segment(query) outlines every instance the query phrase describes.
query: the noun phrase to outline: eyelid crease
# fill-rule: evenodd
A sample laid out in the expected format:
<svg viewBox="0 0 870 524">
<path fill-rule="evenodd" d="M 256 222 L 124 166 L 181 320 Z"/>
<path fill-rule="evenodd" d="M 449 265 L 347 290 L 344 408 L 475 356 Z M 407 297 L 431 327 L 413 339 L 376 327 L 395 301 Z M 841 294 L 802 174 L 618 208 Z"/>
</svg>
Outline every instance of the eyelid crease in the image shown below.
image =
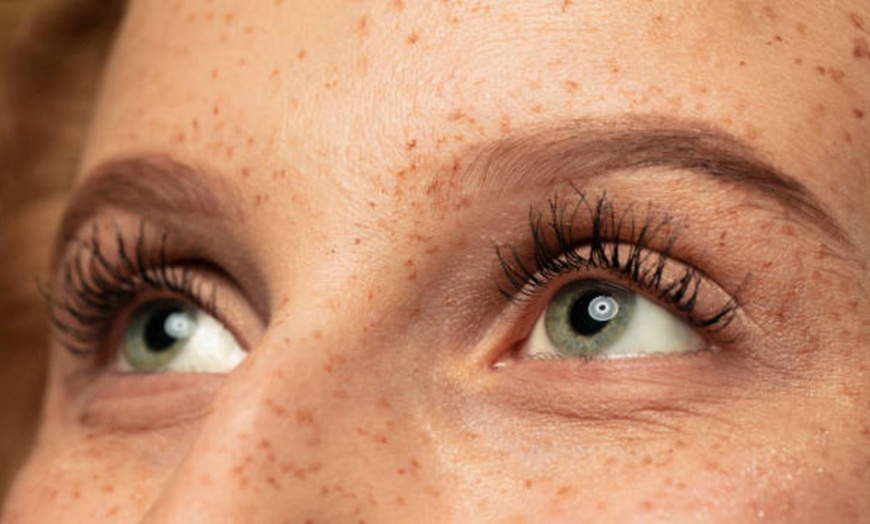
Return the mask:
<svg viewBox="0 0 870 524">
<path fill-rule="evenodd" d="M 75 190 L 64 214 L 55 244 L 54 256 L 55 268 L 60 262 L 63 247 L 74 238 L 77 232 L 103 208 L 110 207 L 132 211 L 136 215 L 155 223 L 164 219 L 173 220 L 184 220 L 192 216 L 204 216 L 214 219 L 239 220 L 243 215 L 235 189 L 225 179 L 206 170 L 190 166 L 164 155 L 143 155 L 109 161 L 100 165 L 87 176 L 84 183 Z"/>
<path fill-rule="evenodd" d="M 734 318 L 740 306 L 739 293 L 743 286 L 733 295 L 722 291 L 728 297 L 722 307 L 703 315 L 696 314 L 697 299 L 702 288 L 710 287 L 706 275 L 692 266 L 687 266 L 677 276 L 665 278 L 666 266 L 675 261 L 670 254 L 676 241 L 669 216 L 656 213 L 649 207 L 642 221 L 638 222 L 633 205 L 618 214 L 603 192 L 592 202 L 575 186 L 574 191 L 579 198 L 573 205 L 557 195 L 550 200 L 547 212 L 531 209 L 529 215 L 533 250 L 525 258 L 514 246 L 494 245 L 508 287 L 499 286 L 499 291 L 510 301 L 520 303 L 531 300 L 558 278 L 579 270 L 602 269 L 608 270 L 665 302 L 698 328 L 713 332 L 723 331 Z M 578 220 L 586 220 L 589 233 L 581 237 L 577 236 Z M 651 243 L 661 244 L 657 251 L 648 248 Z"/>
</svg>

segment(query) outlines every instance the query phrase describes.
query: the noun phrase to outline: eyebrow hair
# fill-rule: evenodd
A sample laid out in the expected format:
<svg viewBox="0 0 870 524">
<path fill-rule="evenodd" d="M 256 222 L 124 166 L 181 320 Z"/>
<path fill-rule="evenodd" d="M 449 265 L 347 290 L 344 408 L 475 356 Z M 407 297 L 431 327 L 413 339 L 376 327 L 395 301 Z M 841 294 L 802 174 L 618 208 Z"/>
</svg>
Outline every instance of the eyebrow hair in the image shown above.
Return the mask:
<svg viewBox="0 0 870 524">
<path fill-rule="evenodd" d="M 101 165 L 91 172 L 82 186 L 75 190 L 62 219 L 55 248 L 55 259 L 63 245 L 71 240 L 84 223 L 105 207 L 129 210 L 151 220 L 165 220 L 168 211 L 172 211 L 176 219 L 198 215 L 213 218 L 237 219 L 244 215 L 235 198 L 231 198 L 235 193 L 223 179 L 165 156 L 147 155 L 111 161 Z"/>
<path fill-rule="evenodd" d="M 660 167 L 687 171 L 714 178 L 736 186 L 748 188 L 779 203 L 786 212 L 795 212 L 809 225 L 819 228 L 844 244 L 850 244 L 844 229 L 828 213 L 808 188 L 799 181 L 762 159 L 754 149 L 734 136 L 704 123 L 657 116 L 625 116 L 614 119 L 583 119 L 564 122 L 490 143 L 476 150 L 470 163 L 461 168 L 455 162 L 453 168 L 459 178 L 455 183 L 443 188 L 451 191 L 457 188 L 464 193 L 510 194 L 520 189 L 551 186 L 561 183 L 576 184 L 612 173 Z"/>
<path fill-rule="evenodd" d="M 446 191 L 460 190 L 464 194 L 509 194 L 523 188 L 552 186 L 561 183 L 578 183 L 612 173 L 658 167 L 684 170 L 719 179 L 736 186 L 747 187 L 781 204 L 783 208 L 799 215 L 806 224 L 819 228 L 844 244 L 851 245 L 845 232 L 803 184 L 765 161 L 748 145 L 733 136 L 707 124 L 664 117 L 626 116 L 616 119 L 585 119 L 569 121 L 487 143 L 471 151 L 471 161 L 463 167 L 454 162 L 453 173 L 434 173 L 452 180 L 434 184 L 434 198 L 441 199 Z M 162 155 L 146 155 L 107 162 L 97 167 L 75 191 L 62 220 L 55 248 L 56 258 L 62 246 L 72 239 L 80 227 L 103 207 L 114 207 L 130 210 L 145 218 L 165 219 L 169 210 L 174 216 L 197 215 L 230 220 L 241 218 L 244 214 L 232 186 L 220 177 Z"/>
</svg>

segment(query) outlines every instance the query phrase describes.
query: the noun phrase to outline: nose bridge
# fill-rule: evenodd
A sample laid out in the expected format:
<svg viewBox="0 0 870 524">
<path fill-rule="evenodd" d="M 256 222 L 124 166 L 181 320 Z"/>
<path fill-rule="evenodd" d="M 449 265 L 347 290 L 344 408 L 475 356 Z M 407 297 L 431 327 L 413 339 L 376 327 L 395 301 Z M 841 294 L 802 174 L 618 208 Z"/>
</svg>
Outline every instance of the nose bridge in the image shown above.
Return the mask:
<svg viewBox="0 0 870 524">
<path fill-rule="evenodd" d="M 334 350 L 338 343 L 326 336 L 312 337 L 292 348 L 293 337 L 272 335 L 229 379 L 219 392 L 193 446 L 149 512 L 146 522 L 311 522 L 358 521 L 376 513 L 391 520 L 410 507 L 417 493 L 423 493 L 426 437 L 415 430 L 408 413 L 396 412 L 387 384 L 369 379 L 382 374 L 370 368 L 361 370 L 343 353 Z"/>
<path fill-rule="evenodd" d="M 282 369 L 271 369 L 262 377 L 262 366 L 253 357 L 250 362 L 235 371 L 239 374 L 230 378 L 214 400 L 213 406 L 189 452 L 151 509 L 145 522 L 253 522 L 274 520 L 262 512 L 263 507 L 275 507 L 279 495 L 281 507 L 292 515 L 298 499 L 308 499 L 306 480 L 322 468 L 318 447 L 322 437 L 313 409 L 305 406 L 304 398 L 317 396 L 316 390 L 301 396 L 304 386 L 301 379 L 297 386 L 291 380 L 278 384 L 286 376 Z"/>
</svg>

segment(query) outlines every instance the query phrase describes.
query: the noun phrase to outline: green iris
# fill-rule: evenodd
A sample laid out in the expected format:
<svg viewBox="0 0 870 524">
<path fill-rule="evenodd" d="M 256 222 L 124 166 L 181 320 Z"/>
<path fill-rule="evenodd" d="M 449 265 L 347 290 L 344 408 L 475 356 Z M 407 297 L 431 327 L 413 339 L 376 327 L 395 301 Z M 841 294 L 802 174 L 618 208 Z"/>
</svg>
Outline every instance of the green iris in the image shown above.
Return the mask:
<svg viewBox="0 0 870 524">
<path fill-rule="evenodd" d="M 197 326 L 196 312 L 182 302 L 175 300 L 158 300 L 145 305 L 135 313 L 125 335 L 123 356 L 134 370 L 149 372 L 162 369 L 175 358 L 195 331 Z"/>
<path fill-rule="evenodd" d="M 593 280 L 584 280 L 569 284 L 560 290 L 549 305 L 545 315 L 546 334 L 550 341 L 565 357 L 593 357 L 604 351 L 624 333 L 631 320 L 635 303 L 635 295 L 626 289 L 610 283 Z"/>
</svg>

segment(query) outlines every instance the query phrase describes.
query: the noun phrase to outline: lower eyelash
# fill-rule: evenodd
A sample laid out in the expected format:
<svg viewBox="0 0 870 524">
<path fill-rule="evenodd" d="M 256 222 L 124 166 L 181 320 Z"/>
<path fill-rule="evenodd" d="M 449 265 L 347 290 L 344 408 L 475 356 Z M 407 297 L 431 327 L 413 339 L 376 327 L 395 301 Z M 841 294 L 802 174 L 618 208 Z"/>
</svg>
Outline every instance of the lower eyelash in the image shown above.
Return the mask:
<svg viewBox="0 0 870 524">
<path fill-rule="evenodd" d="M 639 223 L 633 206 L 618 214 L 604 192 L 591 203 L 583 191 L 571 186 L 578 198 L 573 204 L 557 195 L 549 199 L 547 211 L 530 210 L 529 218 L 533 251 L 530 257 L 523 257 L 514 246 L 495 246 L 497 256 L 508 282 L 508 288 L 499 287 L 499 291 L 509 300 L 516 302 L 532 298 L 559 276 L 582 270 L 605 269 L 625 278 L 667 303 L 685 315 L 688 321 L 697 327 L 712 330 L 723 330 L 734 317 L 738 306 L 736 299 L 731 299 L 720 309 L 702 316 L 694 315 L 699 289 L 705 278 L 697 269 L 688 267 L 676 278 L 665 281 L 663 275 L 676 239 L 671 230 L 671 221 L 668 216 L 654 213 L 649 207 Z M 591 232 L 579 239 L 575 231 L 579 220 L 584 220 Z M 579 245 L 589 246 L 586 257 L 577 249 Z M 652 243 L 663 246 L 656 250 L 647 249 Z"/>
<path fill-rule="evenodd" d="M 150 234 L 143 220 L 132 243 L 127 241 L 120 227 L 116 226 L 111 252 L 104 251 L 99 228 L 95 223 L 88 239 L 78 239 L 79 246 L 69 260 L 65 263 L 59 276 L 50 289 L 42 290 L 48 302 L 51 321 L 57 333 L 59 341 L 71 352 L 78 355 L 91 355 L 98 352 L 111 331 L 113 321 L 124 307 L 128 306 L 142 293 L 148 291 L 166 291 L 187 299 L 210 314 L 216 311 L 215 288 L 204 289 L 204 284 L 195 279 L 192 267 L 171 262 L 169 255 L 169 238 L 166 233 Z"/>
</svg>

